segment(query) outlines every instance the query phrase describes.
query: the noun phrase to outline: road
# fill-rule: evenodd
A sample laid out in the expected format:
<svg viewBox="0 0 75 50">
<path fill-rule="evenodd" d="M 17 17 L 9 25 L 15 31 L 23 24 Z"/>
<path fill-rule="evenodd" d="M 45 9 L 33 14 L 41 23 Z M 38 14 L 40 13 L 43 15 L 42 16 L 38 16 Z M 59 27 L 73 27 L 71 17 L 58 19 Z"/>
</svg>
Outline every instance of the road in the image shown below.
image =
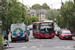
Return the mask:
<svg viewBox="0 0 75 50">
<path fill-rule="evenodd" d="M 75 48 L 72 46 L 75 46 L 75 41 L 73 40 L 61 40 L 57 37 L 56 37 L 52 39 L 44 38 L 46 39 L 38 39 L 33 37 L 32 35 L 32 31 L 29 32 L 31 32 L 29 36 L 29 42 L 19 41 L 15 42 L 17 43 L 13 42 L 15 43 L 11 43 L 10 42 L 9 47 L 8 47 L 4 50 L 75 50 Z"/>
</svg>

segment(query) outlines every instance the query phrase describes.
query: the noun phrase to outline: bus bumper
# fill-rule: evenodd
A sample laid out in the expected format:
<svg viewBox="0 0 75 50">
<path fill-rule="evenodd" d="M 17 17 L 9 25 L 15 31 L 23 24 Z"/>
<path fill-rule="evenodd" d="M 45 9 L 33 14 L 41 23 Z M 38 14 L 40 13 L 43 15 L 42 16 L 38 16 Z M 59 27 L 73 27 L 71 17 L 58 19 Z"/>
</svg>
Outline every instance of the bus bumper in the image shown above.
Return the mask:
<svg viewBox="0 0 75 50">
<path fill-rule="evenodd" d="M 41 34 L 40 33 L 39 38 L 54 38 L 56 36 L 54 34 L 46 35 Z"/>
</svg>

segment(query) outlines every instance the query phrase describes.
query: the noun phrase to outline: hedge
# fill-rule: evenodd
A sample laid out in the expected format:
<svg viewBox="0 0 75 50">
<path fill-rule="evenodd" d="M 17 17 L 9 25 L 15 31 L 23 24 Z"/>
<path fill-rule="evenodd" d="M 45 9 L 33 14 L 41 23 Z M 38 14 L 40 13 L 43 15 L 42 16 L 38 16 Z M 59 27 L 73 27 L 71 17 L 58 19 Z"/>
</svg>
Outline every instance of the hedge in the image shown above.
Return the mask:
<svg viewBox="0 0 75 50">
<path fill-rule="evenodd" d="M 0 37 L 1 49 L 2 50 L 4 50 L 4 46 L 2 40 L 3 42 L 2 36 L 3 38 L 2 34 Z"/>
</svg>

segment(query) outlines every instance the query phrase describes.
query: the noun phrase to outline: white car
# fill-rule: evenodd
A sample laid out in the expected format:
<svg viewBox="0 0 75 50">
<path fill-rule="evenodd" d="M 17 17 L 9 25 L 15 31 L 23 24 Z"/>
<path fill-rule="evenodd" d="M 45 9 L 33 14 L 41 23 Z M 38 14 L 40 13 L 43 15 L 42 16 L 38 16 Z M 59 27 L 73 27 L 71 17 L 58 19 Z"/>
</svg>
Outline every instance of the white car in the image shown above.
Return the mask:
<svg viewBox="0 0 75 50">
<path fill-rule="evenodd" d="M 33 27 L 33 25 L 29 25 L 28 27 L 27 25 L 27 29 L 31 30 Z"/>
<path fill-rule="evenodd" d="M 7 40 L 3 41 L 2 40 L 4 47 L 9 46 L 9 41 Z"/>
</svg>

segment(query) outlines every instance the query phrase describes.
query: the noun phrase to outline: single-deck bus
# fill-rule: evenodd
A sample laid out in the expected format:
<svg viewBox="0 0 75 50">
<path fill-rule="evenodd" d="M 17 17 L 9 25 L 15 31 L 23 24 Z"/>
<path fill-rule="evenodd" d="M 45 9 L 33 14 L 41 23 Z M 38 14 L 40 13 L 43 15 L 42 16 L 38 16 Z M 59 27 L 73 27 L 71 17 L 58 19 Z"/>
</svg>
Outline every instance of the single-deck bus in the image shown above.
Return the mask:
<svg viewBox="0 0 75 50">
<path fill-rule="evenodd" d="M 33 22 L 33 36 L 36 38 L 54 38 L 55 34 L 54 27 L 54 22 Z"/>
</svg>

